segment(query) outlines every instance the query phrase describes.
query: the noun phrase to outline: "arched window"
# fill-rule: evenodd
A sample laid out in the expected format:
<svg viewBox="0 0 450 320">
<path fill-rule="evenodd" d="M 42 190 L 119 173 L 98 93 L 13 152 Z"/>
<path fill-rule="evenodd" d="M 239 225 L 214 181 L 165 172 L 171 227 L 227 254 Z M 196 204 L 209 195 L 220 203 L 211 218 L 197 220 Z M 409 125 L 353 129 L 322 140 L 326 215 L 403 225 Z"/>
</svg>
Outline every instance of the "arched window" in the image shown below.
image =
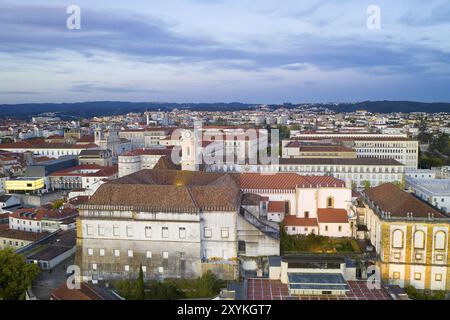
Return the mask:
<svg viewBox="0 0 450 320">
<path fill-rule="evenodd" d="M 334 198 L 330 196 L 330 197 L 327 198 L 327 207 L 329 208 L 333 208 L 334 206 Z"/>
<path fill-rule="evenodd" d="M 434 248 L 437 250 L 445 250 L 446 244 L 446 233 L 443 231 L 438 231 L 435 233 L 434 240 Z"/>
<path fill-rule="evenodd" d="M 424 249 L 425 247 L 425 233 L 421 230 L 419 230 L 414 233 L 414 248 L 417 249 Z"/>
<path fill-rule="evenodd" d="M 404 235 L 402 230 L 396 229 L 398 230 L 394 230 L 392 234 L 392 247 L 395 248 L 403 248 L 403 243 Z"/>
</svg>

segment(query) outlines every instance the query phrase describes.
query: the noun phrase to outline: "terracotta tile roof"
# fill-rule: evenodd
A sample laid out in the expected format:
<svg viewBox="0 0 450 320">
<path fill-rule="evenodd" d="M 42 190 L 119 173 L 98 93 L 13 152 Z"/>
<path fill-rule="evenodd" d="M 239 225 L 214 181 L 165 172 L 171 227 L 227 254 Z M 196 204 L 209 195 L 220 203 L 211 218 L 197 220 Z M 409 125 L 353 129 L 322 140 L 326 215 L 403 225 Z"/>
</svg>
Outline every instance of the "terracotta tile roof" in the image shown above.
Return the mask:
<svg viewBox="0 0 450 320">
<path fill-rule="evenodd" d="M 92 205 L 109 205 L 141 207 L 147 210 L 156 211 L 196 212 L 201 211 L 236 211 L 240 200 L 240 191 L 236 179 L 230 174 L 167 170 L 143 170 L 139 172 L 102 185 L 90 199 L 87 204 L 88 207 Z"/>
<path fill-rule="evenodd" d="M 241 205 L 259 205 L 262 200 L 262 197 L 259 195 L 251 193 L 245 193 L 242 197 Z"/>
<path fill-rule="evenodd" d="M 65 282 L 65 283 L 51 293 L 51 299 L 56 300 L 107 300 L 100 293 L 95 290 L 95 288 L 88 284 L 83 282 L 80 286 L 80 289 L 70 290 L 67 286 Z"/>
<path fill-rule="evenodd" d="M 52 173 L 48 176 L 57 176 L 55 177 L 64 176 L 68 176 L 91 177 L 108 177 L 113 175 L 118 172 L 118 165 L 114 166 L 106 167 L 91 164 L 81 165 L 73 167 Z M 95 170 L 95 172 L 81 172 L 84 170 Z"/>
<path fill-rule="evenodd" d="M 445 218 L 443 214 L 426 203 L 420 200 L 414 196 L 402 190 L 398 187 L 390 183 L 386 183 L 365 191 L 365 195 L 378 206 L 382 210 L 386 212 L 390 212 L 391 217 L 399 217 L 406 218 L 408 213 L 412 212 L 414 217 L 428 218 L 428 213 L 434 214 L 434 217 L 439 218 Z"/>
<path fill-rule="evenodd" d="M 170 156 L 164 156 L 166 155 L 162 156 L 161 157 L 155 165 L 153 169 L 158 170 L 181 170 L 181 165 L 173 163 Z"/>
<path fill-rule="evenodd" d="M 129 156 L 148 155 L 163 155 L 170 156 L 173 149 L 173 147 L 168 147 L 170 148 L 163 148 L 165 149 L 159 148 L 144 148 L 132 150 L 125 153 L 120 156 L 120 157 Z"/>
<path fill-rule="evenodd" d="M 369 157 L 365 158 L 279 158 L 279 165 L 368 165 L 391 166 L 403 166 L 403 164 L 393 159 L 386 159 L 372 158 Z"/>
<path fill-rule="evenodd" d="M 317 219 L 313 218 L 300 218 L 294 215 L 286 215 L 283 221 L 283 225 L 286 226 L 293 226 L 312 227 L 318 227 Z"/>
<path fill-rule="evenodd" d="M 86 135 L 82 136 L 79 140 L 78 138 L 77 143 L 92 143 L 96 140 L 95 139 L 94 135 Z"/>
<path fill-rule="evenodd" d="M 78 215 L 78 211 L 75 209 L 67 207 L 59 209 L 52 209 L 50 204 L 46 205 L 36 208 L 22 208 L 17 210 L 10 214 L 10 217 L 13 218 L 25 220 L 40 220 L 44 219 L 61 220 L 65 219 L 69 217 L 73 217 Z"/>
<path fill-rule="evenodd" d="M 36 139 L 31 141 L 22 141 L 18 142 L 4 143 L 0 144 L 0 149 L 78 149 L 94 147 L 98 147 L 97 145 L 93 144 L 78 145 L 62 143 L 48 143 L 42 140 Z"/>
<path fill-rule="evenodd" d="M 241 188 L 249 190 L 252 189 L 266 190 L 270 189 L 283 190 L 292 190 L 297 187 L 301 188 L 332 187 L 342 188 L 345 187 L 345 182 L 336 178 L 328 176 L 302 176 L 295 173 L 282 173 L 270 174 L 248 173 L 241 174 Z"/>
<path fill-rule="evenodd" d="M 49 233 L 47 232 L 35 233 L 37 232 L 29 232 L 11 229 L 10 229 L 8 224 L 0 224 L 0 238 L 7 238 L 21 240 L 28 241 L 32 242 L 37 241 L 49 235 Z"/>
<path fill-rule="evenodd" d="M 285 211 L 285 202 L 283 201 L 270 201 L 268 205 L 268 212 L 275 213 L 284 213 Z"/>
<path fill-rule="evenodd" d="M 320 209 L 320 207 L 317 211 L 318 218 L 318 222 L 321 223 L 348 223 L 348 215 L 346 210 L 344 209 L 324 208 Z"/>
</svg>

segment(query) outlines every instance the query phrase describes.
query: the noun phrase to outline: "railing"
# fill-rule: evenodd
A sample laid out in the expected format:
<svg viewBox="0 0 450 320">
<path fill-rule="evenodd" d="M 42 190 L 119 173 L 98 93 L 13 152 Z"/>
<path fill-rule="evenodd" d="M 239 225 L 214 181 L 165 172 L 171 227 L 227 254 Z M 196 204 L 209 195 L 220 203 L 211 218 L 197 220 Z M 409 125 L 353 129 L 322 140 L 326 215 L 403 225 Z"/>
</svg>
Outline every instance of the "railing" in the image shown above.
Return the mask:
<svg viewBox="0 0 450 320">
<path fill-rule="evenodd" d="M 244 219 L 255 227 L 260 231 L 266 235 L 274 239 L 278 240 L 280 239 L 279 230 L 257 218 L 244 208 L 241 208 L 240 212 L 241 216 L 243 216 Z"/>
</svg>

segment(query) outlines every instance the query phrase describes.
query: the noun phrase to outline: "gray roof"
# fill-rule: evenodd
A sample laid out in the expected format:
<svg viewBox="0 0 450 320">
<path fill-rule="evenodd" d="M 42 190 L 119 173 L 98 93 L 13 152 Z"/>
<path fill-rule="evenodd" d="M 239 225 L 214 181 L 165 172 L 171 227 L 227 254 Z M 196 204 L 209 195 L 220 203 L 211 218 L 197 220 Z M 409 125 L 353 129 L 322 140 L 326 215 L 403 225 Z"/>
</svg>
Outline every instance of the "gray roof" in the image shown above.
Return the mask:
<svg viewBox="0 0 450 320">
<path fill-rule="evenodd" d="M 408 178 L 408 180 L 418 187 L 421 188 L 431 194 L 435 196 L 450 196 L 450 179 L 418 179 Z"/>
</svg>

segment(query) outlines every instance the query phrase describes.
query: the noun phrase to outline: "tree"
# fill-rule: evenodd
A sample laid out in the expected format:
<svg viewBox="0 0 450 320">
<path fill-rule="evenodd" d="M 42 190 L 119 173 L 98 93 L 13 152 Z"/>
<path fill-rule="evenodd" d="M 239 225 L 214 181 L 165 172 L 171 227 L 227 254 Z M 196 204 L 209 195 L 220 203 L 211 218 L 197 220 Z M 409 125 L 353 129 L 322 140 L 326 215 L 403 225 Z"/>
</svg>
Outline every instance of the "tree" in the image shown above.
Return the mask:
<svg viewBox="0 0 450 320">
<path fill-rule="evenodd" d="M 370 189 L 371 187 L 371 182 L 367 180 L 365 180 L 364 182 L 363 180 L 363 185 L 365 190 Z"/>
<path fill-rule="evenodd" d="M 57 201 L 53 202 L 52 207 L 54 209 L 58 209 L 63 206 L 64 202 L 64 199 L 58 199 L 60 200 L 55 200 Z"/>
<path fill-rule="evenodd" d="M 141 264 L 139 268 L 139 273 L 138 278 L 136 284 L 136 293 L 137 295 L 136 300 L 145 300 L 145 286 L 143 273 L 142 266 Z"/>
<path fill-rule="evenodd" d="M 8 248 L 9 249 L 0 250 L 0 300 L 16 300 L 23 299 L 26 290 L 30 288 L 33 282 L 39 274 L 40 270 L 38 266 L 34 264 L 28 264 L 23 256 L 15 253 L 13 250 Z"/>
</svg>

